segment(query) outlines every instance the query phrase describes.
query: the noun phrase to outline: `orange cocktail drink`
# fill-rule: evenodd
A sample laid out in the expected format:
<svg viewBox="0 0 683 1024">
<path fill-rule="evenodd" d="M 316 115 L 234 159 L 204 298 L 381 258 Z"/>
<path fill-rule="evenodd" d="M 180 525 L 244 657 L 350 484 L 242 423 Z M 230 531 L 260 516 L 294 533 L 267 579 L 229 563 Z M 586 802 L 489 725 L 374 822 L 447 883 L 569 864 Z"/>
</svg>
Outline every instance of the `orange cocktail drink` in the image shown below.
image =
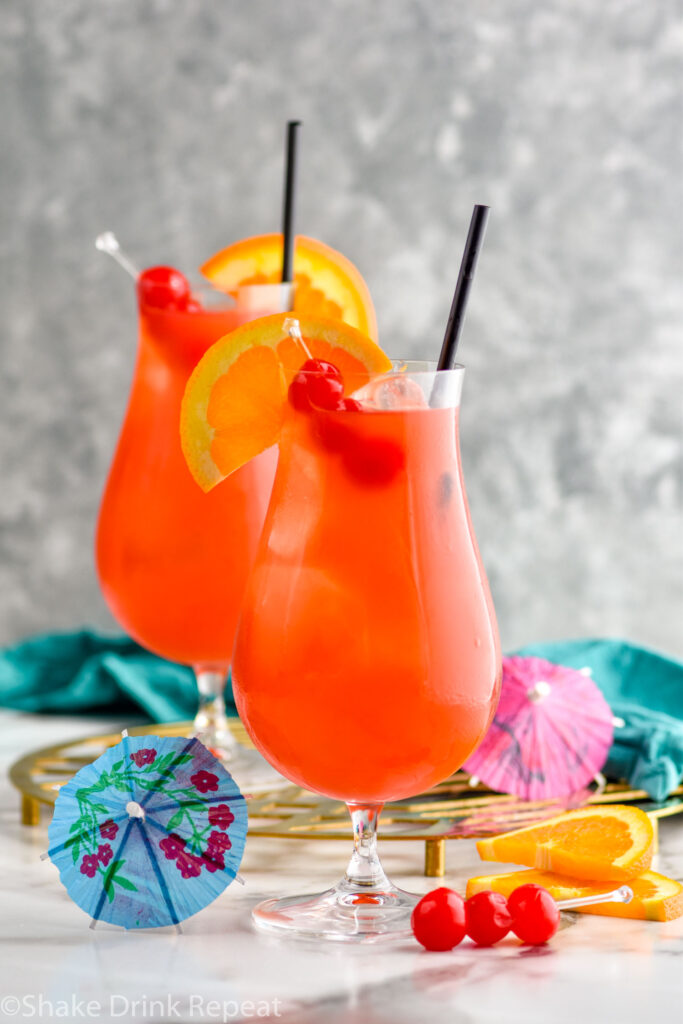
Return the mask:
<svg viewBox="0 0 683 1024">
<path fill-rule="evenodd" d="M 229 478 L 224 487 L 205 497 L 193 480 L 182 453 L 179 432 L 180 407 L 185 386 L 197 362 L 216 341 L 273 306 L 272 290 L 263 291 L 263 308 L 239 309 L 226 296 L 221 308 L 204 308 L 195 302 L 161 307 L 147 303 L 139 285 L 139 335 L 138 354 L 129 402 L 101 504 L 96 539 L 96 563 L 101 588 L 112 613 L 123 628 L 143 646 L 165 658 L 193 667 L 199 689 L 199 707 L 194 726 L 196 734 L 223 760 L 244 786 L 277 785 L 282 781 L 256 752 L 237 745 L 226 720 L 223 694 L 231 660 L 235 631 L 245 583 L 254 558 L 270 494 L 277 460 L 276 448 L 264 451 Z"/>
<path fill-rule="evenodd" d="M 277 460 L 276 437 L 244 456 L 221 487 L 204 496 L 196 481 L 208 490 L 217 479 L 211 451 L 199 451 L 194 481 L 182 451 L 180 433 L 181 405 L 188 380 L 203 357 L 253 324 L 258 318 L 297 306 L 322 306 L 374 330 L 374 310 L 363 279 L 345 258 L 314 239 L 296 238 L 294 285 L 278 281 L 283 242 L 277 234 L 244 239 L 214 255 L 201 270 L 216 288 L 193 293 L 186 278 L 172 267 L 150 267 L 137 276 L 140 327 L 137 362 L 128 407 L 101 506 L 96 543 L 97 570 L 104 595 L 116 619 L 139 643 L 163 657 L 194 667 L 201 701 L 194 727 L 203 742 L 222 755 L 245 788 L 283 782 L 255 751 L 237 746 L 228 727 L 223 698 L 243 592 L 265 516 Z M 211 396 L 203 438 L 214 439 L 221 450 L 240 434 L 239 428 L 251 405 L 239 381 L 230 393 Z"/>
<path fill-rule="evenodd" d="M 280 772 L 303 787 L 355 804 L 380 803 L 420 793 L 458 769 L 486 732 L 495 706 L 500 678 L 500 654 L 490 596 L 471 527 L 460 467 L 457 398 L 462 370 L 449 371 L 451 396 L 445 407 L 428 408 L 425 398 L 413 407 L 339 412 L 290 413 L 281 441 L 280 463 L 261 545 L 247 589 L 235 653 L 234 684 L 239 712 L 257 747 Z M 409 384 L 425 378 L 428 392 L 434 375 L 419 374 Z"/>
<path fill-rule="evenodd" d="M 141 306 L 139 317 L 139 349 L 129 404 L 102 501 L 97 532 L 96 554 L 99 579 L 107 602 L 120 624 L 145 647 L 171 660 L 201 668 L 226 668 L 230 663 L 236 625 L 243 589 L 255 552 L 273 480 L 277 452 L 266 451 L 237 472 L 219 489 L 204 497 L 193 480 L 182 455 L 178 427 L 182 394 L 195 364 L 214 342 L 254 316 L 234 309 L 185 311 Z"/>
<path fill-rule="evenodd" d="M 467 507 L 459 456 L 458 429 L 462 368 L 436 372 L 403 363 L 397 373 L 388 358 L 358 331 L 322 318 L 273 316 L 238 331 L 202 359 L 185 392 L 181 430 L 185 455 L 194 476 L 206 490 L 229 479 L 250 453 L 278 441 L 280 454 L 272 496 L 240 615 L 233 662 L 233 687 L 239 713 L 258 750 L 282 774 L 305 788 L 348 803 L 355 845 L 344 879 L 321 894 L 267 900 L 253 909 L 254 922 L 265 930 L 352 941 L 405 932 L 418 897 L 394 887 L 383 871 L 376 845 L 378 817 L 385 802 L 421 793 L 459 768 L 486 732 L 499 696 L 501 663 L 495 618 Z M 225 398 L 238 392 L 252 395 L 253 414 L 236 425 Z"/>
</svg>

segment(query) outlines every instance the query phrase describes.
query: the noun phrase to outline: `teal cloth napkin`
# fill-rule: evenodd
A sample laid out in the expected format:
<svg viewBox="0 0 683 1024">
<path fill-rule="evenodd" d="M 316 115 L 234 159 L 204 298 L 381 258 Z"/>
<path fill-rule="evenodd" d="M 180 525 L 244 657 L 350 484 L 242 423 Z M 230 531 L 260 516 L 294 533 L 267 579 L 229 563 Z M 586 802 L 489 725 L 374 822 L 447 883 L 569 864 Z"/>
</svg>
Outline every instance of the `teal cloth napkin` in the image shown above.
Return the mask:
<svg viewBox="0 0 683 1024">
<path fill-rule="evenodd" d="M 197 707 L 197 689 L 192 670 L 155 656 L 127 637 L 107 637 L 85 629 L 77 632 L 35 636 L 0 652 L 0 705 L 21 710 L 52 713 L 115 712 L 141 711 L 154 721 L 161 722 L 193 718 Z M 229 687 L 225 699 L 233 701 Z"/>
<path fill-rule="evenodd" d="M 86 629 L 73 633 L 39 635 L 0 652 L 0 705 L 22 710 L 56 713 L 141 711 L 154 721 L 173 721 L 194 717 L 198 697 L 192 671 L 151 654 L 126 637 L 104 637 Z M 625 727 L 617 729 L 605 770 L 612 778 L 625 779 L 660 802 L 679 784 L 683 775 L 683 663 L 619 640 L 590 639 L 528 645 L 514 653 L 537 656 L 578 669 L 588 667 L 616 716 L 625 720 Z M 225 697 L 230 707 L 233 698 L 228 685 Z"/>
<path fill-rule="evenodd" d="M 591 667 L 591 676 L 603 693 L 615 716 L 624 720 L 625 726 L 615 729 L 613 742 L 604 771 L 611 778 L 627 780 L 635 788 L 643 789 L 656 801 L 663 801 L 683 778 L 683 662 L 619 640 L 587 639 L 538 644 L 526 646 L 514 653 L 539 657 L 577 669 Z"/>
</svg>

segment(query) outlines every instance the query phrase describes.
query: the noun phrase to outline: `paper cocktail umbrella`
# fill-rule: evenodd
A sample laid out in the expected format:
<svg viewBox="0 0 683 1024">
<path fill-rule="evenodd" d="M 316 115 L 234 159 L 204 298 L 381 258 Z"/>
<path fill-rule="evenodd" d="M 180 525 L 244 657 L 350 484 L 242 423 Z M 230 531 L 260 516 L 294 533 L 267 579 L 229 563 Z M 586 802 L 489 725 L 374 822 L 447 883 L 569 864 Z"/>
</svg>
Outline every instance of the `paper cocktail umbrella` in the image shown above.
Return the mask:
<svg viewBox="0 0 683 1024">
<path fill-rule="evenodd" d="M 465 770 L 495 791 L 513 794 L 526 800 L 569 796 L 587 785 L 604 765 L 612 742 L 614 721 L 611 710 L 595 683 L 585 673 L 533 657 L 517 657 L 503 658 L 503 677 L 500 701 L 496 715 L 482 742 L 464 765 Z"/>
<path fill-rule="evenodd" d="M 151 735 L 128 737 L 125 733 L 121 742 L 79 771 L 59 792 L 49 830 L 49 854 L 71 898 L 95 920 L 102 920 L 131 929 L 177 925 L 212 902 L 236 876 L 246 840 L 247 818 L 246 803 L 235 782 L 215 757 L 196 739 L 159 737 Z"/>
</svg>

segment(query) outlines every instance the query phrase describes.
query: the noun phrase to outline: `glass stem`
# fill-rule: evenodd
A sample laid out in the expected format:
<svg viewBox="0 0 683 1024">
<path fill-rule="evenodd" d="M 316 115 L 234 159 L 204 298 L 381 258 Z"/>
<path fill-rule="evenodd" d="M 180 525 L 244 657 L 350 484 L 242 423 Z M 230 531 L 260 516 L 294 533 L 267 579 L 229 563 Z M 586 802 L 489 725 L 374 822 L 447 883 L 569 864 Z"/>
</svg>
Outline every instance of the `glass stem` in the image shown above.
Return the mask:
<svg viewBox="0 0 683 1024">
<path fill-rule="evenodd" d="M 222 669 L 218 670 L 201 667 L 194 667 L 199 694 L 199 705 L 194 723 L 195 731 L 205 745 L 210 747 L 235 748 L 236 742 L 228 725 L 225 709 L 224 690 L 228 671 Z"/>
<path fill-rule="evenodd" d="M 382 809 L 383 804 L 347 804 L 353 824 L 354 849 L 346 871 L 344 881 L 348 886 L 369 889 L 383 889 L 390 885 L 380 861 L 377 848 L 377 831 L 379 815 Z"/>
</svg>

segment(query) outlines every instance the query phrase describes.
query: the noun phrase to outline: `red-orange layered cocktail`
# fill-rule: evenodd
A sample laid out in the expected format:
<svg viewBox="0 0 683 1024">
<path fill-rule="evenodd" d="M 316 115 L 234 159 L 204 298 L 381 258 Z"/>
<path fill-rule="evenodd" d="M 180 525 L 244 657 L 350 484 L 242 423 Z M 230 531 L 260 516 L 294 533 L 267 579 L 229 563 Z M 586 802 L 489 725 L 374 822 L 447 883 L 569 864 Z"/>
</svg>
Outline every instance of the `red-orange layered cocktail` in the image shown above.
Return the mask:
<svg viewBox="0 0 683 1024">
<path fill-rule="evenodd" d="M 282 773 L 303 787 L 352 803 L 381 803 L 422 792 L 460 767 L 482 737 L 490 721 L 497 693 L 500 659 L 490 597 L 471 528 L 460 470 L 457 406 L 387 411 L 292 413 L 282 437 L 280 463 L 264 536 L 247 589 L 234 660 L 234 686 L 240 716 L 261 752 Z M 386 478 L 373 478 L 372 451 L 396 452 L 400 466 Z M 344 435 L 353 436 L 354 452 L 343 450 Z"/>
</svg>

